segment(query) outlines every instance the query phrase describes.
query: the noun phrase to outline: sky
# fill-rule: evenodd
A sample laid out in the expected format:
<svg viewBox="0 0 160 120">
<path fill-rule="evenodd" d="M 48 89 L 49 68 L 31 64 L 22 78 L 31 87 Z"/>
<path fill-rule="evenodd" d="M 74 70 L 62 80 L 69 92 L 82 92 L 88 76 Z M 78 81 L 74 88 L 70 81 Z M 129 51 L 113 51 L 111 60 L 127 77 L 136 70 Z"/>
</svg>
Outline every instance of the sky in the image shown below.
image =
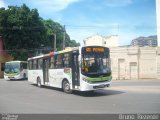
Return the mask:
<svg viewBox="0 0 160 120">
<path fill-rule="evenodd" d="M 117 35 L 119 36 L 119 45 L 121 46 L 130 44 L 132 39 L 136 38 L 140 36 L 144 36 L 146 37 L 152 35 L 157 35 L 156 26 L 156 0 L 0 0 L 0 7 L 4 7 L 7 8 L 7 6 L 15 5 L 20 6 L 24 3 L 31 9 L 37 8 L 40 16 L 45 19 L 51 19 L 55 21 L 60 23 L 61 25 L 65 25 L 66 31 L 69 35 L 71 39 L 81 43 L 82 46 L 84 39 L 93 35 L 100 35 L 104 36 Z"/>
</svg>

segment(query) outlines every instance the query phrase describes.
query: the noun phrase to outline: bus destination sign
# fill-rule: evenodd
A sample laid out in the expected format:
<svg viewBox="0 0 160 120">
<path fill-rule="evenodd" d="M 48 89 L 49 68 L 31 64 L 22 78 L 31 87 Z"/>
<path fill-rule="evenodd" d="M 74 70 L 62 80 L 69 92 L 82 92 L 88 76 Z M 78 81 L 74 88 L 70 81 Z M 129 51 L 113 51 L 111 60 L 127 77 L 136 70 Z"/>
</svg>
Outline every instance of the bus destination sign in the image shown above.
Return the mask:
<svg viewBox="0 0 160 120">
<path fill-rule="evenodd" d="M 86 47 L 85 50 L 87 53 L 93 52 L 98 53 L 103 53 L 105 51 L 104 48 L 92 47 Z"/>
</svg>

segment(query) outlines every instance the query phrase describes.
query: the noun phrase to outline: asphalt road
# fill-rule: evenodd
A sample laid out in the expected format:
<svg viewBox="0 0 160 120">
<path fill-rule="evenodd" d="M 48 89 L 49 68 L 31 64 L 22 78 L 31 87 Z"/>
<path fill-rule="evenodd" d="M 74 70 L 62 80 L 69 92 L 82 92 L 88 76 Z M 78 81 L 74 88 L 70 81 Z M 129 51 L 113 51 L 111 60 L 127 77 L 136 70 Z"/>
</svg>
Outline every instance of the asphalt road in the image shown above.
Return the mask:
<svg viewBox="0 0 160 120">
<path fill-rule="evenodd" d="M 48 114 L 59 113 L 61 114 L 68 113 L 72 114 L 77 113 L 92 113 L 99 113 L 97 114 L 104 113 L 160 113 L 160 80 L 121 80 L 113 81 L 112 86 L 109 88 L 98 90 L 92 94 L 88 93 L 78 92 L 77 91 L 72 94 L 67 94 L 58 89 L 47 87 L 40 88 L 30 83 L 26 80 L 18 81 L 12 81 L 0 80 L 0 113 L 28 113 L 26 114 L 35 113 L 41 114 L 44 113 L 50 113 Z"/>
</svg>

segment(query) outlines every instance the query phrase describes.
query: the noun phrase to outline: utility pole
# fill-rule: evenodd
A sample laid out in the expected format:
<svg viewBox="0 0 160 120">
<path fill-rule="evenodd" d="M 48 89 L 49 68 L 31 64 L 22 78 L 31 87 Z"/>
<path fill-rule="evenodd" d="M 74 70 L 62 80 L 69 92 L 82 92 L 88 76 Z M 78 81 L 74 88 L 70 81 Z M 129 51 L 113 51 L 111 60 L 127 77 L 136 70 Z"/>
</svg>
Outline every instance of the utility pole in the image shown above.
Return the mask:
<svg viewBox="0 0 160 120">
<path fill-rule="evenodd" d="M 56 46 L 56 33 L 54 33 L 54 51 L 57 51 Z"/>
<path fill-rule="evenodd" d="M 64 28 L 63 31 L 64 29 L 63 33 L 64 31 L 63 36 L 63 41 L 62 50 L 66 49 L 65 48 L 65 37 L 66 33 L 65 26 L 64 24 Z"/>
</svg>

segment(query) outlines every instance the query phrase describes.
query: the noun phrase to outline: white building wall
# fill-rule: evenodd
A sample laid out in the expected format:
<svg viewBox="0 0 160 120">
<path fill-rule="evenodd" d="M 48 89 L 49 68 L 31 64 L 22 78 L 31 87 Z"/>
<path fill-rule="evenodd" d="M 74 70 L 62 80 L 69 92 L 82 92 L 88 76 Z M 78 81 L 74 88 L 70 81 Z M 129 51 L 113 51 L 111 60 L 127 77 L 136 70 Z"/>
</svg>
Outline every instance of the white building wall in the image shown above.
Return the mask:
<svg viewBox="0 0 160 120">
<path fill-rule="evenodd" d="M 156 69 L 157 74 L 157 78 L 160 79 L 160 47 L 157 47 L 157 55 L 156 59 L 157 71 Z"/>
<path fill-rule="evenodd" d="M 146 48 L 141 48 L 140 50 L 140 54 L 139 63 L 140 61 L 139 68 L 139 78 L 146 78 L 150 79 L 148 78 L 154 78 L 152 79 L 156 78 L 157 69 L 156 64 L 156 59 L 157 55 L 156 48 L 148 47 Z"/>
<path fill-rule="evenodd" d="M 94 35 L 96 36 L 92 36 L 85 39 L 84 42 L 85 43 L 84 46 L 88 46 L 92 45 L 101 46 L 103 45 L 103 40 L 104 42 L 103 37 L 102 37 L 98 35 Z"/>
<path fill-rule="evenodd" d="M 130 48 L 122 47 L 118 47 L 114 48 L 110 48 L 111 63 L 112 73 L 112 78 L 116 80 L 116 79 L 120 80 L 118 79 L 160 79 L 160 48 L 158 47 L 139 47 L 141 48 L 135 47 L 128 47 Z"/>
<path fill-rule="evenodd" d="M 104 40 L 106 44 L 104 45 L 107 47 L 115 47 L 119 46 L 118 42 L 119 36 L 117 35 L 113 35 L 108 37 L 107 38 L 106 36 Z"/>
<path fill-rule="evenodd" d="M 116 35 L 108 36 L 106 37 L 98 35 L 93 36 L 89 37 L 84 40 L 84 46 L 96 45 L 108 47 L 117 47 L 118 45 L 118 41 L 119 37 Z"/>
</svg>

